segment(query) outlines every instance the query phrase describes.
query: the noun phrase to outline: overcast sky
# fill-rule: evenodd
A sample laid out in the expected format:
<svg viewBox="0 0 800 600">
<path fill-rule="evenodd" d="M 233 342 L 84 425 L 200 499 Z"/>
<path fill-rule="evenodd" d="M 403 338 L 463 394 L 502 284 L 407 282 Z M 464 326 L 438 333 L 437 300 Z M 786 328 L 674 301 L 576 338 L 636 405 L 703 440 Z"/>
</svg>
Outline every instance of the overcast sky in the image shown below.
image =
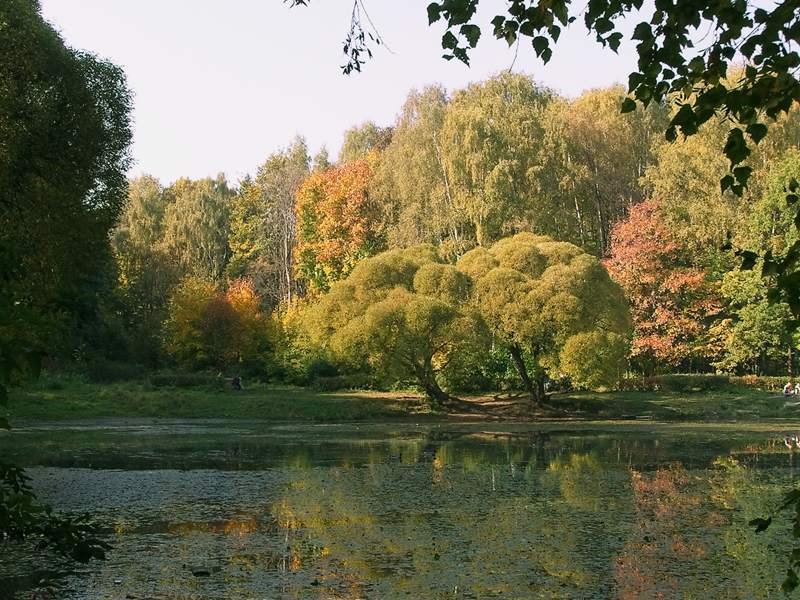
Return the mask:
<svg viewBox="0 0 800 600">
<path fill-rule="evenodd" d="M 341 75 L 341 44 L 349 28 L 351 0 L 312 0 L 311 6 L 291 8 L 279 0 L 41 0 L 44 17 L 60 31 L 69 45 L 101 55 L 123 67 L 135 96 L 133 154 L 136 162 L 131 174 L 149 173 L 168 183 L 181 176 L 196 178 L 224 172 L 233 183 L 254 170 L 272 152 L 289 144 L 297 134 L 305 136 L 312 154 L 325 144 L 334 158 L 347 128 L 371 119 L 381 125 L 391 124 L 409 90 L 438 82 L 451 91 L 512 66 L 514 51 L 493 38 L 487 27 L 470 67 L 441 59 L 441 24 L 428 27 L 425 7 L 429 0 L 364 0 L 370 16 L 392 52 L 380 48 L 361 74 Z M 615 54 L 595 43 L 579 20 L 560 40 L 550 64 L 543 68 L 528 44 L 522 44 L 513 68 L 566 95 L 575 96 L 583 90 L 625 81 L 636 63 L 630 43 Z M 501 0 L 483 0 L 484 23 L 506 5 Z"/>
</svg>

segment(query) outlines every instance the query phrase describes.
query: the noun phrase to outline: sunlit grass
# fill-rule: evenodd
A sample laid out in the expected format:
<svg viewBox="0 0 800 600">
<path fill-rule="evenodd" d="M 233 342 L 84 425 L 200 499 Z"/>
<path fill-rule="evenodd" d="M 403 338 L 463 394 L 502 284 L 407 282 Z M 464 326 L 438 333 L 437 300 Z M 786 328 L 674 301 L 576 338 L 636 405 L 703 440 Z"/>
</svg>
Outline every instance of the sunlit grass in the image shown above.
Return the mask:
<svg viewBox="0 0 800 600">
<path fill-rule="evenodd" d="M 101 418 L 219 418 L 322 422 L 423 418 L 446 419 L 449 415 L 431 413 L 420 395 L 413 392 L 324 392 L 295 386 L 254 384 L 238 392 L 223 385 L 216 388 L 191 388 L 157 387 L 145 381 L 104 384 L 91 383 L 79 378 L 46 376 L 12 392 L 10 406 L 11 419 L 44 421 Z M 504 411 L 508 401 L 496 401 L 488 394 L 474 396 L 476 410 L 472 414 L 462 409 L 458 417 L 537 421 L 553 419 L 563 420 L 624 421 L 644 420 L 664 422 L 722 422 L 770 419 L 800 420 L 800 408 L 776 393 L 747 388 L 725 390 L 684 392 L 574 392 L 552 396 L 544 408 L 529 411 L 525 398 L 514 398 L 515 411 Z"/>
</svg>

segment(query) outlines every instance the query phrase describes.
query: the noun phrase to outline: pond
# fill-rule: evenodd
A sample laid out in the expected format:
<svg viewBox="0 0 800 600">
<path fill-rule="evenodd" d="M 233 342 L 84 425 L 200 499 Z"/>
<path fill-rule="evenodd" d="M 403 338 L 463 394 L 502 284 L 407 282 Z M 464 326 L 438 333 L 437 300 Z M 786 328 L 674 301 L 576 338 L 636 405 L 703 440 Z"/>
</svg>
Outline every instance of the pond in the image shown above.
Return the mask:
<svg viewBox="0 0 800 600">
<path fill-rule="evenodd" d="M 69 512 L 91 511 L 106 527 L 107 540 L 114 546 L 107 561 L 75 566 L 16 547 L 4 549 L 0 561 L 0 597 L 30 598 L 37 586 L 58 586 L 52 598 L 165 598 L 739 598 L 782 597 L 778 589 L 786 568 L 788 521 L 784 518 L 764 534 L 755 535 L 746 521 L 766 514 L 796 478 L 797 460 L 782 444 L 783 425 L 680 426 L 642 423 L 450 424 L 276 425 L 227 421 L 108 421 L 69 425 L 23 427 L 0 436 L 1 455 L 29 467 L 39 498 Z"/>
</svg>

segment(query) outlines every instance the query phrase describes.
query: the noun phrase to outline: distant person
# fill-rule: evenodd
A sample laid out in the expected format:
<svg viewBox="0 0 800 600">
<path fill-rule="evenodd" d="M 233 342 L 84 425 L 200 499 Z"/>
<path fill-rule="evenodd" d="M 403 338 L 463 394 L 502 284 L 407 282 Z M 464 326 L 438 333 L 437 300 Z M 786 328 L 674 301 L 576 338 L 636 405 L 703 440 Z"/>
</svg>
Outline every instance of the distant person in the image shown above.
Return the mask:
<svg viewBox="0 0 800 600">
<path fill-rule="evenodd" d="M 243 388 L 242 383 L 242 379 L 240 376 L 236 376 L 231 379 L 231 384 L 234 390 L 241 391 Z"/>
<path fill-rule="evenodd" d="M 794 392 L 795 394 L 795 389 L 792 385 L 791 382 L 787 382 L 784 387 L 783 390 L 783 395 L 786 397 L 793 395 Z"/>
<path fill-rule="evenodd" d="M 800 382 L 799 382 L 795 384 L 794 389 L 794 395 L 800 395 Z"/>
</svg>

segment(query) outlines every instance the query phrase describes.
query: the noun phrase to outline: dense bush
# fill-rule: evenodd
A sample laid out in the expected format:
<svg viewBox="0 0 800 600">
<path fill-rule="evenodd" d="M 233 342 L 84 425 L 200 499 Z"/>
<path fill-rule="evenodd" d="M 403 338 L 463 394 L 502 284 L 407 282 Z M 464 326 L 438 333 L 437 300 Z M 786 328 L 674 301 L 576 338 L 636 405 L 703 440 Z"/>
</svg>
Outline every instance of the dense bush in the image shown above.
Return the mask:
<svg viewBox="0 0 800 600">
<path fill-rule="evenodd" d="M 315 358 L 306 366 L 305 373 L 306 381 L 311 382 L 315 381 L 321 378 L 333 378 L 340 375 L 338 367 L 331 362 L 323 358 Z"/>
<path fill-rule="evenodd" d="M 760 389 L 773 392 L 780 392 L 789 378 L 774 376 L 733 376 L 721 374 L 671 374 L 648 377 L 632 377 L 624 379 L 621 383 L 619 389 L 625 391 L 655 391 L 678 392 L 722 391 L 733 391 L 744 387 Z"/>
<path fill-rule="evenodd" d="M 165 349 L 182 367 L 192 369 L 210 368 L 217 370 L 266 378 L 275 367 L 275 323 L 261 311 L 261 300 L 249 280 L 230 281 L 224 291 L 212 283 L 198 278 L 186 278 L 174 292 L 169 304 L 169 316 L 165 324 Z"/>
<path fill-rule="evenodd" d="M 783 387 L 789 379 L 788 377 L 776 376 L 763 376 L 747 375 L 749 376 L 731 377 L 729 379 L 732 384 L 741 387 L 748 387 L 770 391 L 782 391 Z"/>
</svg>

